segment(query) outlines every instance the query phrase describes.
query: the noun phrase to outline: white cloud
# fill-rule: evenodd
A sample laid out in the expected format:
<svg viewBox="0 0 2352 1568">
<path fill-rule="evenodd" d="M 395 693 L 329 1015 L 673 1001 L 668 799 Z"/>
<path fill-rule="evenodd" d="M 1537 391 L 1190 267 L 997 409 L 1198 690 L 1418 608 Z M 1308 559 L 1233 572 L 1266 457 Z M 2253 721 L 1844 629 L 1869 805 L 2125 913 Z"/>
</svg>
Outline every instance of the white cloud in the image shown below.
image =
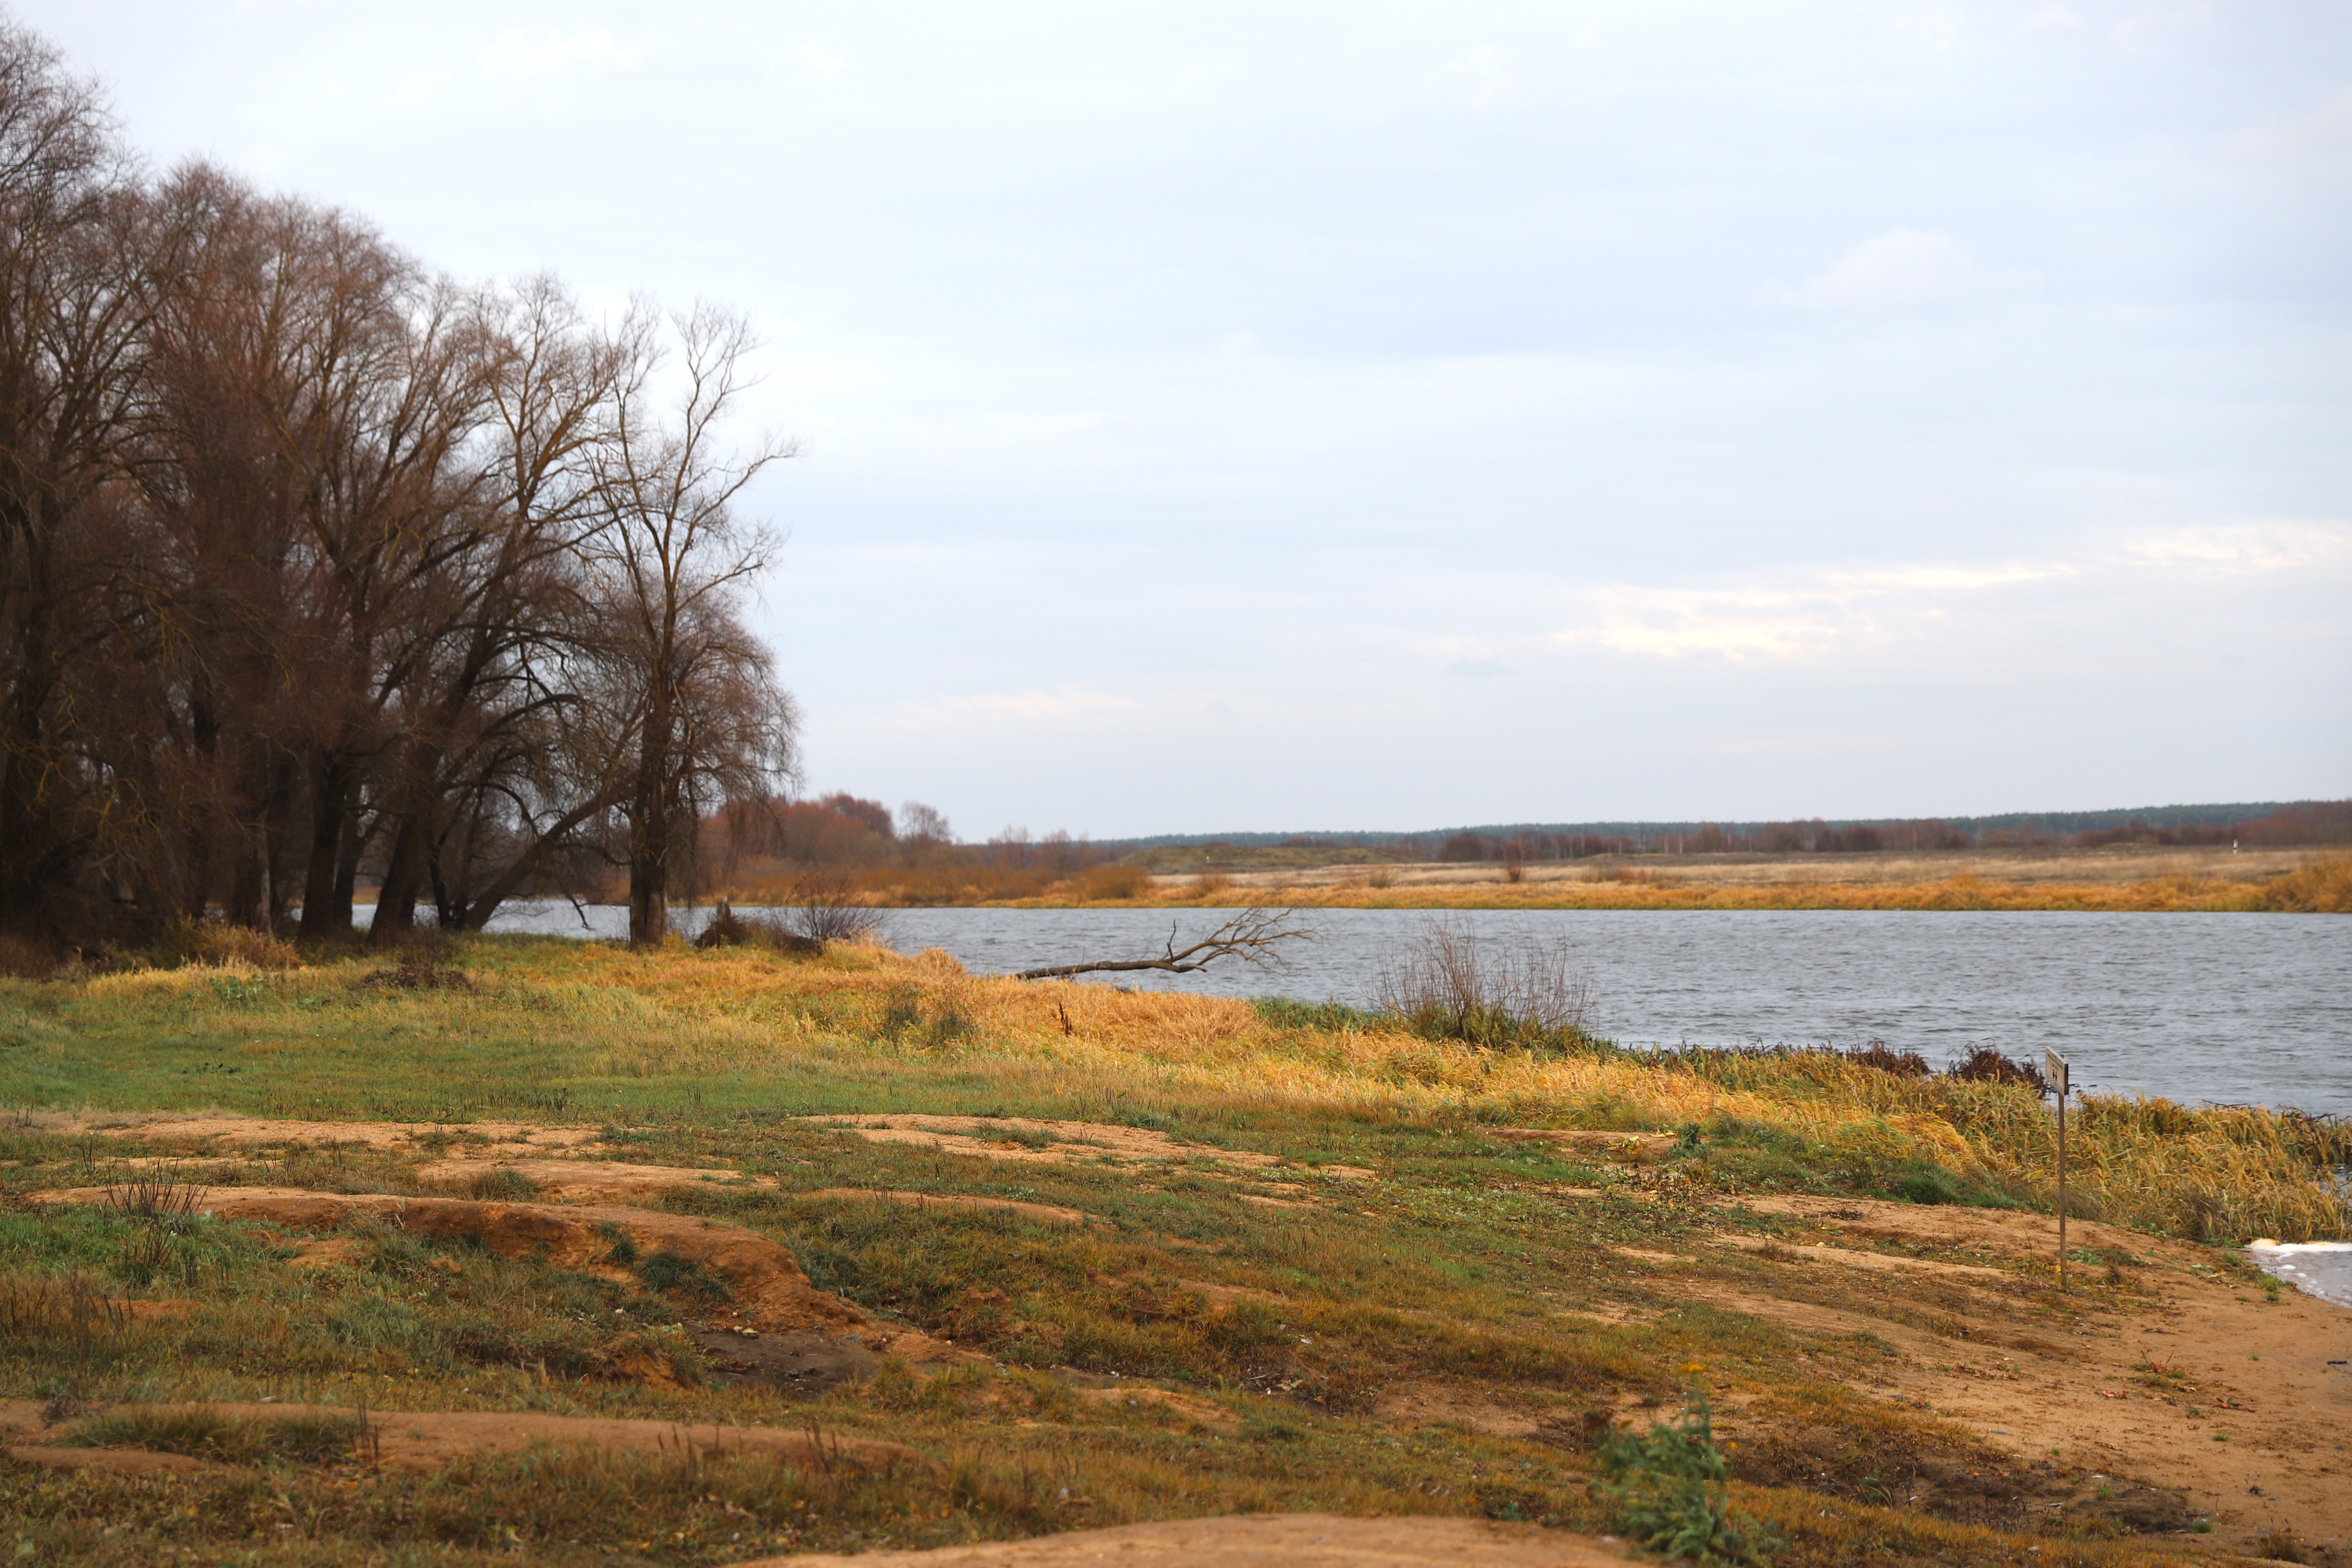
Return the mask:
<svg viewBox="0 0 2352 1568">
<path fill-rule="evenodd" d="M 496 36 L 479 57 L 478 66 L 485 75 L 512 79 L 527 79 L 549 76 L 581 67 L 625 66 L 635 62 L 635 52 L 624 47 L 609 29 L 558 35 L 509 26 Z"/>
<path fill-rule="evenodd" d="M 2292 156 L 2319 154 L 2352 149 L 2352 86 L 2341 87 L 2311 111 L 2250 129 L 2231 138 L 2231 149 L 2242 153 Z"/>
<path fill-rule="evenodd" d="M 1552 639 L 1565 645 L 1596 645 L 1620 652 L 1664 658 L 1711 655 L 1733 660 L 1824 655 L 1893 640 L 1909 622 L 1942 619 L 1954 598 L 2069 575 L 2077 569 L 2058 563 L 2015 563 L 1993 566 L 1907 565 L 1861 571 L 1822 571 L 1787 580 L 1716 588 L 1619 586 L 1590 595 L 1594 609 L 1588 624 L 1557 633 Z"/>
<path fill-rule="evenodd" d="M 433 102 L 446 97 L 455 83 L 455 73 L 442 69 L 427 69 L 410 73 L 396 85 L 389 96 L 392 103 L 404 105 Z"/>
<path fill-rule="evenodd" d="M 1443 72 L 1450 84 L 1464 91 L 1469 102 L 1483 107 L 1517 100 L 1530 84 L 1530 79 L 1522 71 L 1513 67 L 1502 52 L 1492 48 L 1477 48 L 1446 63 Z"/>
<path fill-rule="evenodd" d="M 1928 623 L 1959 621 L 1976 624 L 2004 606 L 2008 592 L 2065 578 L 2082 580 L 2070 593 L 2100 599 L 2124 584 L 2120 573 L 2170 573 L 2181 580 L 2321 570 L 2352 560 L 2352 519 L 2265 521 L 2161 531 L 2130 538 L 2068 560 L 2023 561 L 1981 565 L 1924 563 L 1777 574 L 1723 587 L 1618 585 L 1580 595 L 1589 607 L 1581 624 L 1551 634 L 1550 642 L 1667 659 L 1709 655 L 1731 660 L 1842 655 L 1890 645 L 1929 630 Z"/>
<path fill-rule="evenodd" d="M 2119 20 L 2110 30 L 2110 36 L 2117 42 L 2127 46 L 2148 44 L 2210 27 L 2215 18 L 2212 7 L 2203 4 L 2148 7 Z"/>
<path fill-rule="evenodd" d="M 2284 520 L 2250 523 L 2174 530 L 2132 541 L 2124 547 L 2124 558 L 2136 566 L 2193 571 L 2204 574 L 2272 572 L 2315 567 L 2352 555 L 2352 520 Z"/>
<path fill-rule="evenodd" d="M 2054 29 L 2080 30 L 2084 26 L 2082 18 L 2070 6 L 2062 4 L 2044 6 L 2025 21 L 2019 30 L 2024 34 Z"/>
<path fill-rule="evenodd" d="M 811 41 L 800 44 L 792 55 L 796 73 L 806 79 L 830 80 L 844 75 L 849 68 L 849 62 L 844 56 L 818 43 Z"/>
<path fill-rule="evenodd" d="M 1812 310 L 1858 313 L 1910 310 L 1952 302 L 1981 289 L 1990 279 L 1961 243 L 1945 232 L 1897 228 L 1859 244 L 1796 289 L 1777 288 L 1768 292 L 1778 302 Z"/>
</svg>

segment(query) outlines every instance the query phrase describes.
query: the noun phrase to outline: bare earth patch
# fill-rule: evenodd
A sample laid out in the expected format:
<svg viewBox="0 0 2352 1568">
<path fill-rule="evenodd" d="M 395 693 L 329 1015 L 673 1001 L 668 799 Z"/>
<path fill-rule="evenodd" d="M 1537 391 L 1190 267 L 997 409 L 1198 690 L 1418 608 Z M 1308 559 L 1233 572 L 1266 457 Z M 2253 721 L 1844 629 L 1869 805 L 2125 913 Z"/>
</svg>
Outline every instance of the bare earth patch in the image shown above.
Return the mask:
<svg viewBox="0 0 2352 1568">
<path fill-rule="evenodd" d="M 901 1113 L 868 1115 L 828 1115 L 803 1119 L 812 1124 L 835 1126 L 872 1142 L 908 1144 L 946 1152 L 1018 1162 L 1054 1163 L 1076 1161 L 1163 1162 L 1203 1159 L 1232 1166 L 1258 1170 L 1281 1163 L 1276 1156 L 1180 1142 L 1159 1131 L 1091 1122 Z"/>
<path fill-rule="evenodd" d="M 1242 1422 L 1231 1410 L 1207 1398 L 1173 1390 L 1130 1383 L 1120 1386 L 1076 1388 L 1073 1392 L 1079 1402 L 1091 1405 L 1157 1409 L 1210 1430 L 1228 1435 L 1240 1431 Z"/>
<path fill-rule="evenodd" d="M 84 1470 L 131 1477 L 226 1471 L 227 1467 L 188 1456 L 142 1450 L 36 1445 L 0 1446 L 0 1455 L 17 1461 L 59 1470 Z"/>
<path fill-rule="evenodd" d="M 1033 1539 L 921 1551 L 803 1555 L 757 1560 L 740 1568 L 1048 1568 L 1111 1563 L 1121 1568 L 1622 1568 L 1628 1557 L 1622 1545 L 1531 1525 L 1440 1517 L 1351 1518 L 1327 1514 L 1283 1514 L 1153 1522 Z"/>
<path fill-rule="evenodd" d="M 554 1265 L 607 1278 L 629 1277 L 612 1258 L 615 1241 L 625 1238 L 642 1253 L 671 1252 L 727 1279 L 734 1300 L 718 1314 L 762 1330 L 873 1329 L 859 1308 L 812 1287 L 788 1247 L 751 1231 L 699 1218 L 618 1206 L 488 1202 L 375 1194 L 344 1194 L 275 1187 L 203 1188 L 195 1206 L 216 1216 L 262 1220 L 297 1230 L 333 1230 L 356 1215 L 377 1215 L 422 1237 L 470 1237 L 501 1257 L 543 1258 Z M 100 1187 L 34 1194 L 30 1203 L 100 1205 L 120 1189 Z M 908 1343 L 892 1348 L 921 1360 L 924 1336 L 908 1333 Z"/>
<path fill-rule="evenodd" d="M 1438 1424 L 1485 1436 L 1511 1439 L 1533 1439 L 1545 1429 L 1545 1424 L 1535 1415 L 1497 1403 L 1490 1391 L 1426 1380 L 1395 1387 L 1382 1394 L 1374 1408 L 1381 1419 L 1412 1427 Z"/>
<path fill-rule="evenodd" d="M 496 1146 L 574 1149 L 595 1144 L 600 1133 L 595 1128 L 505 1121 L 481 1121 L 446 1124 L 272 1120 L 224 1112 L 186 1114 L 144 1113 L 32 1114 L 28 1125 L 41 1131 L 163 1141 L 219 1142 L 242 1145 L 288 1147 L 329 1147 L 349 1145 L 387 1150 L 407 1149 L 450 1137 Z"/>
<path fill-rule="evenodd" d="M 1792 1297 L 1828 1272 L 1805 1259 L 1880 1258 L 1875 1282 L 1840 1289 L 1834 1307 L 1702 1279 L 1675 1287 L 1692 1298 L 1815 1333 L 1873 1336 L 1898 1352 L 1864 1378 L 1823 1363 L 1816 1374 L 1955 1420 L 2027 1458 L 2050 1456 L 2113 1478 L 2141 1476 L 2179 1489 L 2217 1524 L 2216 1542 L 2240 1546 L 2282 1521 L 2308 1540 L 2352 1534 L 2352 1313 L 2287 1289 L 2276 1302 L 2214 1268 L 2212 1250 L 2092 1222 L 2069 1221 L 2069 1246 L 2124 1258 L 2121 1291 L 2104 1286 L 2101 1267 L 2080 1265 L 2078 1307 L 2055 1320 L 2024 1317 L 2021 1296 L 2043 1266 L 2054 1272 L 2055 1217 L 2042 1215 L 1850 1199 L 1771 1196 L 1748 1203 L 1750 1209 L 1807 1218 L 1856 1247 L 1789 1245 L 1777 1259 L 1767 1243 L 1746 1244 L 1748 1256 L 1789 1269 Z M 1871 1242 L 1969 1250 L 2011 1262 L 2005 1270 L 1860 1251 Z M 1916 1305 L 1874 1293 L 1904 1290 L 1906 1278 L 1940 1294 Z"/>
<path fill-rule="evenodd" d="M 1993 1268 L 1843 1248 L 1818 1242 L 1790 1250 L 1770 1240 L 1749 1237 L 1727 1236 L 1715 1238 L 1718 1244 L 1745 1251 L 1769 1253 L 1778 1250 L 1789 1253 L 1787 1260 L 1827 1262 L 1879 1272 L 1907 1271 L 2005 1281 L 2014 1278 L 2007 1271 Z"/>
<path fill-rule="evenodd" d="M 415 1175 L 423 1185 L 460 1188 L 501 1173 L 511 1173 L 527 1180 L 543 1199 L 572 1203 L 612 1202 L 697 1185 L 774 1187 L 773 1179 L 745 1175 L 730 1170 L 652 1165 L 588 1160 L 499 1159 L 457 1157 L 429 1162 L 416 1166 Z"/>
<path fill-rule="evenodd" d="M 1675 1134 L 1603 1131 L 1512 1128 L 1492 1129 L 1494 1135 L 1514 1142 L 1542 1142 L 1578 1152 L 1632 1161 L 1657 1159 L 1671 1152 L 1679 1141 Z"/>
</svg>

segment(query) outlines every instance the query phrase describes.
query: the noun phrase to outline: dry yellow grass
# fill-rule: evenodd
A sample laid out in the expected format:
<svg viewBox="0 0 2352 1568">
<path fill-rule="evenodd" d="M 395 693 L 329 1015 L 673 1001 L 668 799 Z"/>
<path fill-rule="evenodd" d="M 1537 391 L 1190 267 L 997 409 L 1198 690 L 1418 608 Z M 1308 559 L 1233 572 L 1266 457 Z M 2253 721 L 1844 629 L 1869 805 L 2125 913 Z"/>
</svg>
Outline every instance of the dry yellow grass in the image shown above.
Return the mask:
<svg viewBox="0 0 2352 1568">
<path fill-rule="evenodd" d="M 2195 874 L 2170 874 L 2133 883 L 1997 880 L 1974 873 L 1914 881 L 1804 881 L 1723 883 L 1638 877 L 1575 881 L 1420 883 L 1376 889 L 1367 881 L 1217 888 L 1214 900 L 1314 908 L 1510 910 L 2032 910 L 2145 912 L 2352 912 L 2352 857 L 2336 857 L 2256 883 Z M 1008 907 L 1072 907 L 1115 902 L 1170 907 L 1202 903 L 1204 893 L 1192 883 L 1160 884 L 1132 900 L 1045 897 L 1005 901 Z"/>
<path fill-rule="evenodd" d="M 2042 1099 L 2019 1086 L 1900 1078 L 1824 1053 L 1700 1058 L 1486 1050 L 1382 1027 L 1272 1028 L 1248 1003 L 1230 998 L 973 976 L 937 950 L 909 958 L 872 947 L 838 951 L 821 964 L 781 964 L 761 954 L 595 952 L 600 984 L 580 986 L 570 1002 L 617 1034 L 594 1064 L 615 1077 L 753 1065 L 781 1050 L 822 1050 L 844 1028 L 874 1039 L 870 1049 L 935 1066 L 952 1062 L 1071 1103 L 1150 1092 L 1166 1099 L 1307 1110 L 1451 1115 L 1521 1125 L 1763 1130 L 1800 1141 L 1822 1155 L 1890 1164 L 1911 1161 L 1990 1176 L 2027 1202 L 2053 1202 L 2055 1124 Z M 2090 1096 L 2079 1102 L 2070 1150 L 2073 1212 L 2147 1229 L 2211 1239 L 2352 1237 L 2352 1202 L 2319 1183 L 2324 1164 L 2352 1161 L 2352 1129 L 2255 1108 L 2187 1109 L 2166 1101 Z M 793 1020 L 782 1040 L 768 1018 Z"/>
</svg>

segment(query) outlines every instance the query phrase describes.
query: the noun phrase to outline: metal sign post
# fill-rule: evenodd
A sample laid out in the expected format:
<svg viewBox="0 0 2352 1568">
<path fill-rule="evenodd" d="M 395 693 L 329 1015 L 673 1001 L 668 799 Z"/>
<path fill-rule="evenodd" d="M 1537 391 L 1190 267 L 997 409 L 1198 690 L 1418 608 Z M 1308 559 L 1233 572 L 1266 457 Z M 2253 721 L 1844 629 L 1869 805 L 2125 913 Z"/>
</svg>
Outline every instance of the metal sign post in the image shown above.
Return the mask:
<svg viewBox="0 0 2352 1568">
<path fill-rule="evenodd" d="M 2056 1096 L 2057 1103 L 2058 1193 L 2057 1204 L 2058 1224 L 2058 1288 L 2063 1293 L 2065 1289 L 2067 1201 L 2066 1196 L 2066 1109 L 2069 1088 L 2069 1063 L 2053 1051 L 2045 1050 L 2045 1076 Z"/>
</svg>

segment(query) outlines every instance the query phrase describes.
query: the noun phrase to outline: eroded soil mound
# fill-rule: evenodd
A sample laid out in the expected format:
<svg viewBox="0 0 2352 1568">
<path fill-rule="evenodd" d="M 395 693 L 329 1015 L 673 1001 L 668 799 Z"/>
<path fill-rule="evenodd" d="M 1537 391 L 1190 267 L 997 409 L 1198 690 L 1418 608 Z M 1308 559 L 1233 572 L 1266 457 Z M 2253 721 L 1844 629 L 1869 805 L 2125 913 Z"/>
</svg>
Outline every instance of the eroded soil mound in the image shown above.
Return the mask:
<svg viewBox="0 0 2352 1568">
<path fill-rule="evenodd" d="M 163 1141 L 215 1141 L 246 1147 L 324 1147 L 352 1145 L 387 1150 L 414 1148 L 453 1137 L 495 1148 L 576 1149 L 598 1142 L 597 1128 L 503 1121 L 480 1121 L 451 1124 L 303 1121 L 255 1118 L 229 1112 L 64 1114 L 34 1112 L 24 1122 L 29 1130 Z"/>
<path fill-rule="evenodd" d="M 420 1184 L 462 1189 L 507 1173 L 523 1179 L 543 1199 L 570 1203 L 607 1203 L 700 1185 L 774 1187 L 773 1179 L 746 1175 L 730 1170 L 655 1165 L 594 1160 L 457 1158 L 421 1163 L 413 1173 Z"/>
<path fill-rule="evenodd" d="M 1328 1514 L 1284 1514 L 1153 1522 L 1025 1540 L 919 1551 L 886 1551 L 855 1555 L 822 1554 L 762 1559 L 740 1568 L 1057 1568 L 1109 1562 L 1125 1568 L 1193 1568 L 1211 1563 L 1224 1568 L 1622 1568 L 1628 1556 L 1621 1545 L 1532 1525 L 1433 1517 L 1357 1519 Z"/>
<path fill-rule="evenodd" d="M 1228 1166 L 1255 1169 L 1280 1164 L 1276 1156 L 1181 1142 L 1157 1130 L 1079 1121 L 905 1113 L 827 1115 L 803 1119 L 811 1124 L 836 1126 L 873 1142 L 909 1144 L 947 1152 L 1026 1163 L 1210 1161 Z"/>
<path fill-rule="evenodd" d="M 856 1306 L 814 1288 L 788 1248 L 755 1232 L 703 1219 L 623 1206 L 492 1202 L 383 1194 L 345 1194 L 277 1187 L 215 1187 L 203 1189 L 194 1206 L 216 1216 L 267 1221 L 294 1230 L 333 1231 L 356 1215 L 375 1215 L 422 1238 L 470 1238 L 499 1257 L 541 1258 L 560 1267 L 606 1278 L 625 1278 L 625 1265 L 640 1258 L 664 1255 L 724 1279 L 730 1298 L 715 1317 L 765 1331 L 865 1329 L 882 1335 Z M 118 1188 L 82 1188 L 32 1194 L 30 1202 L 97 1205 L 106 1204 Z M 890 1335 L 889 1348 L 921 1359 L 923 1335 Z"/>
</svg>

